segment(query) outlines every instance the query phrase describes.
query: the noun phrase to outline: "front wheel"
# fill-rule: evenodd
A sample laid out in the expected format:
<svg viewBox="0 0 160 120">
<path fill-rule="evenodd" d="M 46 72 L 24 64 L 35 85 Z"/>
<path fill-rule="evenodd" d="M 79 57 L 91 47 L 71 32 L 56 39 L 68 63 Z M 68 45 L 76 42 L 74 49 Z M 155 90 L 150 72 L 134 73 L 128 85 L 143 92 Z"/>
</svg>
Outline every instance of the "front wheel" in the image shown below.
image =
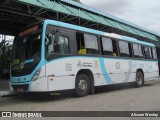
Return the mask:
<svg viewBox="0 0 160 120">
<path fill-rule="evenodd" d="M 76 91 L 76 95 L 80 97 L 82 97 L 88 95 L 90 89 L 90 85 L 89 78 L 84 74 L 79 74 L 76 79 L 75 87 Z"/>
<path fill-rule="evenodd" d="M 136 80 L 135 85 L 136 87 L 140 87 L 143 86 L 144 81 L 144 77 L 141 71 L 140 73 L 139 70 L 136 74 Z"/>
</svg>

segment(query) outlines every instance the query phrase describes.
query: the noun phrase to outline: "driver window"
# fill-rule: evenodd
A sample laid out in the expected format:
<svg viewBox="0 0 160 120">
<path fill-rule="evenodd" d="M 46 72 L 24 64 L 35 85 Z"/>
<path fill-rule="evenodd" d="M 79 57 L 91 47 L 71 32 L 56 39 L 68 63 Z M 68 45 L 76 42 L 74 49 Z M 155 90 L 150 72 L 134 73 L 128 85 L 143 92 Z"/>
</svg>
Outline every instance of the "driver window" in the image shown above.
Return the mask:
<svg viewBox="0 0 160 120">
<path fill-rule="evenodd" d="M 49 56 L 53 54 L 54 53 L 65 54 L 69 54 L 70 53 L 69 50 L 69 41 L 68 37 L 62 36 L 54 37 L 56 36 L 52 34 L 48 34 L 46 37 L 45 43 L 46 45 L 47 56 Z"/>
<path fill-rule="evenodd" d="M 57 39 L 56 43 L 54 43 L 55 49 L 55 53 L 68 54 L 69 54 L 69 42 L 68 37 L 60 36 L 59 35 L 58 41 Z"/>
</svg>

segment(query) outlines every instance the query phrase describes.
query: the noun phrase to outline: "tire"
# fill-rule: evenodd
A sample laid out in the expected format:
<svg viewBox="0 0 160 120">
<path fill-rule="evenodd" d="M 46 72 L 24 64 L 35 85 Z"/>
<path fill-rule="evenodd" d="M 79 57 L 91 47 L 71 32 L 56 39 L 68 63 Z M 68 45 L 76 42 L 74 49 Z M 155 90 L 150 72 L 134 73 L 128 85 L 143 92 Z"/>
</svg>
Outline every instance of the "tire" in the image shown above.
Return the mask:
<svg viewBox="0 0 160 120">
<path fill-rule="evenodd" d="M 89 94 L 90 89 L 90 85 L 89 78 L 84 74 L 79 74 L 76 78 L 75 88 L 76 94 L 78 97 L 83 97 Z"/>
<path fill-rule="evenodd" d="M 144 77 L 142 73 L 143 72 L 137 71 L 136 76 L 136 78 L 135 87 L 139 87 L 138 88 L 143 86 L 144 82 Z"/>
</svg>

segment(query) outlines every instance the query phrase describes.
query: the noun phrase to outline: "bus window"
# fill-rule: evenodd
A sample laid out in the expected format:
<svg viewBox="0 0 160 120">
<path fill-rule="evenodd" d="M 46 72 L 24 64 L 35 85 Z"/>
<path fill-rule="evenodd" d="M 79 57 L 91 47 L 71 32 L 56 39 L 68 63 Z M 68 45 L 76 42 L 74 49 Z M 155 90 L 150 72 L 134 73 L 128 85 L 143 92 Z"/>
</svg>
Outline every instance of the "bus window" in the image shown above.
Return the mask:
<svg viewBox="0 0 160 120">
<path fill-rule="evenodd" d="M 102 37 L 101 42 L 102 49 L 102 53 L 103 55 L 114 56 L 114 57 L 118 56 L 117 47 L 117 45 L 116 40 L 113 40 L 109 38 Z"/>
<path fill-rule="evenodd" d="M 54 44 L 55 52 L 55 53 L 68 54 L 69 54 L 69 41 L 68 37 L 63 36 L 59 36 L 58 40 L 57 41 L 56 40 Z"/>
<path fill-rule="evenodd" d="M 155 48 L 151 48 L 153 59 L 157 59 L 157 55 L 156 50 Z"/>
<path fill-rule="evenodd" d="M 119 41 L 119 42 L 120 56 L 123 57 L 130 57 L 131 56 L 130 53 L 129 48 L 129 44 L 128 43 L 123 41 Z"/>
<path fill-rule="evenodd" d="M 135 59 L 136 58 L 143 58 L 144 56 L 143 55 L 142 46 L 138 44 L 133 44 L 133 50 Z"/>
<path fill-rule="evenodd" d="M 69 41 L 68 37 L 63 36 L 59 36 L 58 39 L 55 39 L 55 35 L 50 34 L 50 35 L 46 37 L 46 48 L 47 56 L 49 56 L 53 54 L 54 53 L 65 54 L 69 54 Z"/>
<path fill-rule="evenodd" d="M 96 40 L 98 40 L 96 36 L 94 35 L 87 34 L 77 33 L 76 37 L 77 35 L 77 43 L 78 53 L 81 54 L 98 54 L 99 53 L 98 46 L 98 41 Z"/>
<path fill-rule="evenodd" d="M 152 59 L 152 56 L 150 47 L 146 46 L 144 46 L 145 58 L 150 59 Z"/>
</svg>

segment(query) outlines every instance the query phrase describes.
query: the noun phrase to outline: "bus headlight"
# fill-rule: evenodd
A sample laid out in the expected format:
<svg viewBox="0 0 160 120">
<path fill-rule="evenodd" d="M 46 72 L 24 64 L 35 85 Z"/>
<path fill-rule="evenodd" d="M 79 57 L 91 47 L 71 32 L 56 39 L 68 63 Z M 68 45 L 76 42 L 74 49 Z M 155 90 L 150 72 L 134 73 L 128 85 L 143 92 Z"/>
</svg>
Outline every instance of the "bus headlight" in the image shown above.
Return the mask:
<svg viewBox="0 0 160 120">
<path fill-rule="evenodd" d="M 40 68 L 38 71 L 36 71 L 32 79 L 32 81 L 36 81 L 39 77 L 41 70 Z"/>
</svg>

